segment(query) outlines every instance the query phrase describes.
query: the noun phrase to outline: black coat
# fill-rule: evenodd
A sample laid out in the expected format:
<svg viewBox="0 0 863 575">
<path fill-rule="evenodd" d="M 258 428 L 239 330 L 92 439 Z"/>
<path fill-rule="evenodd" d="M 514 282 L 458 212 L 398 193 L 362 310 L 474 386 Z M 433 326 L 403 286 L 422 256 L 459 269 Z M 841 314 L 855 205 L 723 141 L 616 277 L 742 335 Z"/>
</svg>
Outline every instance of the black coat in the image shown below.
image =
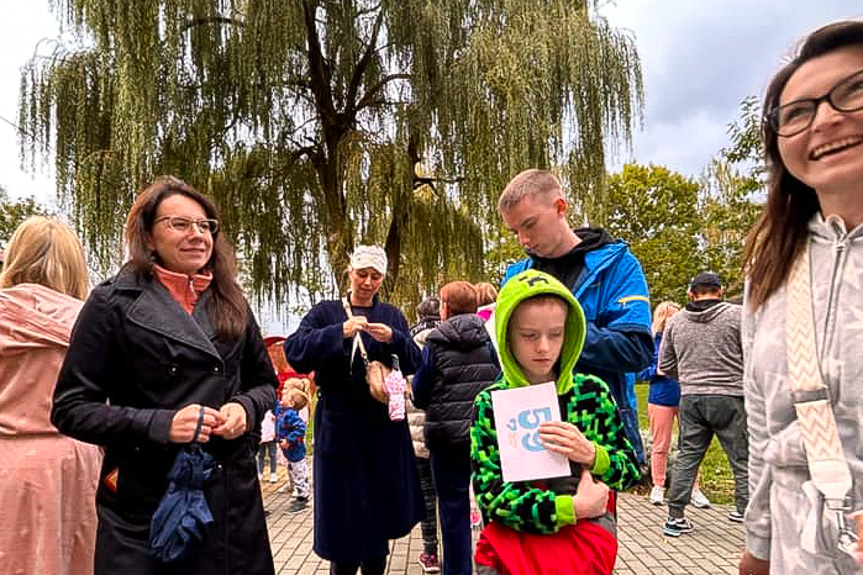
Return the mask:
<svg viewBox="0 0 863 575">
<path fill-rule="evenodd" d="M 424 432 L 427 446 L 432 453 L 447 450 L 456 450 L 460 453 L 470 451 L 470 427 L 472 419 L 474 399 L 478 393 L 493 383 L 501 371 L 492 356 L 489 336 L 482 319 L 474 314 L 461 314 L 445 320 L 428 334 L 426 342 L 434 359 L 434 379 L 426 412 Z"/>
<path fill-rule="evenodd" d="M 423 515 L 422 496 L 407 421 L 390 421 L 386 406 L 373 399 L 369 392 L 362 361 L 358 351 L 351 364 L 352 339 L 343 339 L 342 326 L 347 317 L 339 300 L 319 303 L 304 317 L 298 329 L 285 343 L 286 358 L 293 368 L 300 372 L 314 371 L 318 394 L 314 423 L 314 551 L 323 558 L 333 561 L 354 561 L 388 554 L 388 541 L 408 534 Z M 354 311 L 367 317 L 368 321 L 384 323 L 393 330 L 393 341 L 388 344 L 377 342 L 365 333 L 361 334 L 370 358 L 391 365 L 391 353 L 398 354 L 401 369 L 406 375 L 414 372 L 420 360 L 420 353 L 408 334 L 407 322 L 398 309 L 376 299 L 372 307 Z"/>
<path fill-rule="evenodd" d="M 64 435 L 106 447 L 97 498 L 98 528 L 94 573 L 127 575 L 202 574 L 270 575 L 274 572 L 255 460 L 261 418 L 274 403 L 277 380 L 256 322 L 249 309 L 245 333 L 236 341 L 224 342 L 217 340 L 205 309 L 212 292 L 204 291 L 191 316 L 182 309 L 160 282 L 149 278 L 138 278 L 126 269 L 93 290 L 79 315 L 55 391 L 52 421 Z M 218 409 L 231 400 L 244 406 L 248 421 L 255 422 L 254 429 L 229 442 L 215 436 L 202 447 L 214 456 L 217 465 L 203 492 L 215 519 L 204 546 L 186 560 L 162 565 L 148 556 L 149 523 L 167 485 L 166 476 L 181 446 L 167 442 L 170 424 L 177 410 L 194 402 Z M 117 469 L 116 492 L 107 487 L 106 475 Z"/>
</svg>

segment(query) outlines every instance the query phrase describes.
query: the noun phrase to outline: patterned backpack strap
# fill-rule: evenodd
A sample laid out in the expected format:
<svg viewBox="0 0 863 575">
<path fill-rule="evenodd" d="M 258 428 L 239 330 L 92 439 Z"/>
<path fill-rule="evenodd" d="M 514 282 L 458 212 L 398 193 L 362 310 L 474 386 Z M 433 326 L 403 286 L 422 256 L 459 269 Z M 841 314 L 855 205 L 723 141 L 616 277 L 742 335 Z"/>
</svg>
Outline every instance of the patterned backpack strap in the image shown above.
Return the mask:
<svg viewBox="0 0 863 575">
<path fill-rule="evenodd" d="M 845 513 L 850 510 L 848 496 L 853 484 L 852 476 L 839 437 L 828 389 L 824 383 L 818 360 L 812 297 L 809 247 L 806 246 L 793 264 L 787 284 L 786 305 L 786 353 L 790 385 L 807 459 L 808 467 L 813 484 L 824 497 L 827 509 L 835 512 L 840 530 L 839 548 L 846 552 L 853 552 L 857 548 L 855 532 L 846 526 Z"/>
</svg>

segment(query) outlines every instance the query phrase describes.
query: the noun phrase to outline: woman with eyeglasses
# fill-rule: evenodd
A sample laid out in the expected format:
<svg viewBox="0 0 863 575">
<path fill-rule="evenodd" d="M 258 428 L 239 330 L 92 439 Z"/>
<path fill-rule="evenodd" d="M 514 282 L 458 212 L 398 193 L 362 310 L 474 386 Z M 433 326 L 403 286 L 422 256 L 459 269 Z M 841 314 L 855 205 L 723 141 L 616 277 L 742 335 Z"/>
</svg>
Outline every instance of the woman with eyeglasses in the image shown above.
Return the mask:
<svg viewBox="0 0 863 575">
<path fill-rule="evenodd" d="M 749 235 L 745 259 L 748 280 L 744 308 L 744 385 L 748 420 L 750 501 L 745 515 L 746 549 L 738 567 L 741 574 L 823 575 L 861 573 L 854 541 L 854 515 L 863 509 L 863 385 L 863 157 L 863 21 L 844 21 L 811 32 L 792 59 L 772 79 L 765 94 L 763 133 L 768 172 L 768 196 L 763 214 Z"/>
<path fill-rule="evenodd" d="M 255 461 L 261 419 L 274 402 L 277 381 L 256 321 L 235 279 L 234 257 L 229 243 L 220 232 L 216 208 L 211 200 L 175 177 L 159 177 L 137 197 L 126 219 L 125 236 L 128 260 L 117 275 L 93 289 L 78 318 L 54 394 L 52 421 L 61 432 L 83 441 L 103 446 L 105 453 L 96 500 L 99 519 L 95 558 L 95 575 L 201 574 L 270 575 L 274 573 Z M 194 441 L 213 458 L 212 473 L 203 485 L 203 493 L 213 519 L 202 540 L 181 559 L 164 563 L 154 557 L 150 548 L 150 525 L 155 511 L 168 486 L 167 475 L 179 451 Z"/>
</svg>

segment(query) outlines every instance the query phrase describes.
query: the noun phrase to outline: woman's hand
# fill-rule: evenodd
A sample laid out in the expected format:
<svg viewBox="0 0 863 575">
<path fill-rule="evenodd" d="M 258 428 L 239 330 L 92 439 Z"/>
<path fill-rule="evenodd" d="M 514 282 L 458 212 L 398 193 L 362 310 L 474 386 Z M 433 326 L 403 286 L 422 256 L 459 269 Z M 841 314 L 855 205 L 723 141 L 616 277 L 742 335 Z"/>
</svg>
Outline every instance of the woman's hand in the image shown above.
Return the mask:
<svg viewBox="0 0 863 575">
<path fill-rule="evenodd" d="M 770 564 L 769 560 L 765 560 L 759 559 L 751 555 L 749 551 L 744 551 L 739 563 L 739 575 L 769 575 L 769 568 Z"/>
<path fill-rule="evenodd" d="M 595 462 L 596 448 L 593 442 L 589 441 L 576 426 L 568 422 L 555 421 L 542 423 L 539 427 L 539 437 L 544 446 L 550 451 L 562 454 L 572 461 L 583 465 L 588 469 L 592 468 Z"/>
<path fill-rule="evenodd" d="M 587 469 L 583 469 L 575 496 L 573 501 L 576 517 L 578 519 L 586 519 L 600 516 L 606 512 L 609 490 L 608 486 L 601 482 L 595 481 Z"/>
<path fill-rule="evenodd" d="M 393 333 L 391 328 L 385 324 L 381 323 L 367 323 L 365 330 L 371 337 L 380 342 L 385 343 L 389 343 L 392 341 Z"/>
<path fill-rule="evenodd" d="M 187 443 L 192 442 L 197 428 L 202 406 L 198 404 L 191 404 L 177 411 L 172 420 L 168 438 L 171 443 Z M 223 423 L 224 417 L 220 412 L 208 407 L 203 407 L 204 413 L 198 434 L 197 442 L 206 443 L 214 429 Z"/>
<path fill-rule="evenodd" d="M 361 316 L 355 316 L 350 318 L 343 323 L 343 337 L 345 339 L 354 337 L 359 332 L 365 330 L 368 323 L 365 317 Z"/>
<path fill-rule="evenodd" d="M 241 404 L 234 402 L 230 402 L 223 405 L 219 412 L 223 418 L 223 422 L 212 430 L 212 434 L 220 436 L 227 440 L 235 439 L 247 431 L 247 421 L 245 408 Z"/>
</svg>

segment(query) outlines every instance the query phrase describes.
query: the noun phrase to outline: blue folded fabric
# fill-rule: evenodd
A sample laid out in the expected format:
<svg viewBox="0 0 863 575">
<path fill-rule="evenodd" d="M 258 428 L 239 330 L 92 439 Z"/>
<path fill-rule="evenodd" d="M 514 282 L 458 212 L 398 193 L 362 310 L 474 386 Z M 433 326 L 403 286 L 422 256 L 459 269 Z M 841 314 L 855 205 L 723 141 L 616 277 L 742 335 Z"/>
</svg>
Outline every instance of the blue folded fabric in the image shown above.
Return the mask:
<svg viewBox="0 0 863 575">
<path fill-rule="evenodd" d="M 172 562 L 187 556 L 207 535 L 207 528 L 214 520 L 202 490 L 205 483 L 212 474 L 214 463 L 213 457 L 202 450 L 198 444 L 191 444 L 179 452 L 169 473 L 169 486 L 153 516 L 150 531 L 150 553 L 161 562 Z"/>
</svg>

